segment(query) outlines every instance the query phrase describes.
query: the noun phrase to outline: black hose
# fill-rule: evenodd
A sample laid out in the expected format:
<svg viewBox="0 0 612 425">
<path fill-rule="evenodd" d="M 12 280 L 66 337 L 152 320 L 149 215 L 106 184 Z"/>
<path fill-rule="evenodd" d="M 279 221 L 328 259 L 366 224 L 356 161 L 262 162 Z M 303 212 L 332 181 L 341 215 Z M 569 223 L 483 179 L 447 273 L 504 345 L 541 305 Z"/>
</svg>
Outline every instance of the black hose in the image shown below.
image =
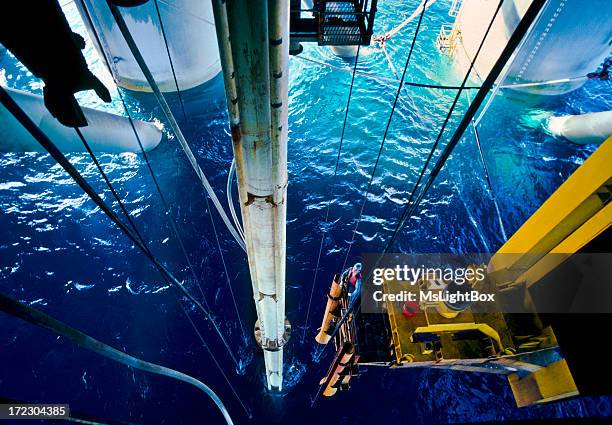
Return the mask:
<svg viewBox="0 0 612 425">
<path fill-rule="evenodd" d="M 188 383 L 205 392 L 213 401 L 219 409 L 229 425 L 233 425 L 232 419 L 220 398 L 206 385 L 197 379 L 178 371 L 137 358 L 116 349 L 42 312 L 0 293 L 0 310 L 8 314 L 40 327 L 44 328 L 64 337 L 82 347 L 114 361 L 136 369 L 155 374 L 165 376 Z"/>
</svg>

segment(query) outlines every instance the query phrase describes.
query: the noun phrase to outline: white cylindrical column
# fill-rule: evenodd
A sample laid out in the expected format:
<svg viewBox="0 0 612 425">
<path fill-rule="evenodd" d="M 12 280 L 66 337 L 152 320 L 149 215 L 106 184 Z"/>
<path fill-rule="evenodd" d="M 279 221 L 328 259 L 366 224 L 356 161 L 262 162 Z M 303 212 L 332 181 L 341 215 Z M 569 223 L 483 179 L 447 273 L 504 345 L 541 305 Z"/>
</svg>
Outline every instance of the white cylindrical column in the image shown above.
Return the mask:
<svg viewBox="0 0 612 425">
<path fill-rule="evenodd" d="M 604 112 L 591 113 L 580 115 L 572 115 L 556 117 L 551 117 L 548 122 L 548 129 L 553 135 L 566 138 L 572 142 L 579 144 L 600 144 L 612 135 L 612 111 L 606 111 Z"/>
<path fill-rule="evenodd" d="M 610 40 L 612 36 L 612 27 L 610 23 L 610 0 L 550 0 L 525 41 L 508 67 L 504 85 L 548 82 L 569 79 L 568 82 L 528 86 L 524 85 L 515 90 L 537 94 L 552 95 L 567 93 L 581 86 L 586 79 L 579 79 L 596 70 L 610 52 Z M 498 1 L 480 0 L 463 1 L 454 25 L 456 45 L 452 53 L 455 65 L 460 75 L 464 75 L 474 57 L 497 5 Z M 478 57 L 475 64 L 474 80 L 486 78 L 512 33 L 531 3 L 531 0 L 509 0 L 504 2 Z"/>
<path fill-rule="evenodd" d="M 215 38 L 215 27 L 211 2 L 199 0 L 157 0 L 180 90 L 186 90 L 209 81 L 221 71 L 218 47 Z M 127 89 L 150 92 L 151 90 L 146 80 L 117 27 L 105 1 L 88 0 L 75 1 L 91 39 L 100 55 L 105 55 L 111 67 L 110 71 L 119 85 Z M 119 8 L 133 37 L 156 81 L 162 91 L 171 92 L 176 90 L 175 84 L 154 2 L 150 1 L 142 6 Z M 87 15 L 91 16 L 93 28 L 90 24 Z M 95 33 L 99 36 L 100 44 L 96 40 Z"/>
<path fill-rule="evenodd" d="M 89 125 L 81 129 L 88 143 L 93 151 L 111 153 L 133 152 L 140 153 L 141 151 L 128 118 L 102 111 L 81 107 Z M 54 143 L 63 152 L 86 152 L 84 146 L 74 129 L 64 126 L 51 115 L 45 106 L 43 97 L 22 91 L 13 89 L 5 88 L 13 99 Z M 4 107 L 0 106 L 0 133 L 2 137 L 0 144 L 0 152 L 46 152 L 31 135 Z M 145 152 L 155 148 L 160 142 L 162 138 L 162 130 L 152 123 L 135 120 L 133 122 Z"/>
</svg>

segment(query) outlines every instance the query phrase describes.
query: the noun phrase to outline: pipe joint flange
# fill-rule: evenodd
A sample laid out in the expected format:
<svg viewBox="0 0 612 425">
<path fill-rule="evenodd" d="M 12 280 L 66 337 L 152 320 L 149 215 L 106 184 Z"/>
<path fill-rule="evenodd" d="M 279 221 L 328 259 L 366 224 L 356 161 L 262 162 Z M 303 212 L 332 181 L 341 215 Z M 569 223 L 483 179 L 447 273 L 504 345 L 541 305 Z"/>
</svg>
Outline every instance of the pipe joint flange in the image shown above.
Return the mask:
<svg viewBox="0 0 612 425">
<path fill-rule="evenodd" d="M 285 318 L 284 325 L 284 332 L 282 338 L 278 339 L 272 339 L 264 338 L 262 334 L 259 320 L 256 321 L 255 326 L 254 333 L 257 344 L 264 350 L 273 352 L 280 351 L 286 344 L 290 338 L 292 329 L 289 321 Z"/>
</svg>

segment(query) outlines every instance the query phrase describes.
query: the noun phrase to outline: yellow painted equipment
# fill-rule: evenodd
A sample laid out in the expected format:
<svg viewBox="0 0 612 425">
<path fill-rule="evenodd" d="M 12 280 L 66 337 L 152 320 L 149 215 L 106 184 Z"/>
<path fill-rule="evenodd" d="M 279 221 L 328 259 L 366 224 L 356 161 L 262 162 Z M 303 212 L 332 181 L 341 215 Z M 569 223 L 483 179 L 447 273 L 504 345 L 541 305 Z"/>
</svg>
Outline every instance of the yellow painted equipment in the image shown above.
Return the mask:
<svg viewBox="0 0 612 425">
<path fill-rule="evenodd" d="M 612 192 L 612 138 L 610 136 L 552 195 L 497 252 L 488 265 L 489 275 L 497 281 L 498 285 L 521 284 L 532 285 L 558 265 L 558 261 L 550 262 L 552 258 L 563 259 L 563 255 L 544 257 L 549 253 L 572 255 L 608 228 L 612 222 L 612 206 L 609 202 Z"/>
<path fill-rule="evenodd" d="M 559 360 L 526 376 L 521 378 L 515 373 L 508 376 L 508 380 L 518 407 L 523 407 L 531 404 L 552 401 L 562 398 L 578 395 L 578 391 L 568 366 L 565 360 Z"/>
<path fill-rule="evenodd" d="M 412 337 L 414 341 L 419 335 L 426 334 L 432 334 L 453 333 L 471 331 L 476 331 L 490 338 L 494 342 L 494 346 L 498 354 L 499 353 L 503 353 L 504 349 L 499 334 L 489 325 L 482 323 L 449 323 L 445 324 L 441 324 L 419 327 L 414 330 Z"/>
<path fill-rule="evenodd" d="M 495 254 L 487 266 L 487 276 L 483 281 L 473 285 L 474 289 L 494 289 L 503 297 L 513 293 L 520 295 L 526 309 L 524 313 L 507 313 L 502 309 L 492 312 L 485 312 L 469 306 L 459 311 L 442 308 L 440 304 L 419 302 L 419 311 L 404 315 L 401 302 L 386 300 L 386 311 L 378 315 L 388 334 L 380 350 L 364 352 L 363 342 L 374 335 L 358 335 L 374 323 L 371 315 L 351 315 L 335 338 L 337 354 L 327 376 L 321 383 L 327 396 L 334 395 L 345 380 L 343 366 L 358 362 L 362 364 L 387 365 L 395 368 L 414 367 L 429 367 L 505 374 L 519 407 L 577 395 L 582 388 L 577 375 L 572 375 L 572 358 L 567 356 L 567 351 L 582 349 L 576 342 L 564 348 L 554 331 L 554 325 L 572 335 L 578 325 L 585 341 L 599 337 L 598 329 L 594 329 L 588 317 L 579 325 L 577 314 L 564 321 L 550 322 L 554 315 L 538 315 L 534 310 L 531 291 L 543 286 L 547 275 L 562 268 L 564 261 L 595 243 L 605 243 L 612 221 L 612 137 L 610 137 L 566 180 Z M 326 343 L 331 339 L 326 332 L 344 308 L 341 284 L 336 274 L 330 293 L 321 330 L 317 336 L 317 342 Z M 400 282 L 384 280 L 383 289 L 386 294 L 398 293 Z M 369 321 L 367 326 L 360 327 L 359 322 Z M 428 282 L 422 280 L 420 285 L 427 288 Z"/>
</svg>

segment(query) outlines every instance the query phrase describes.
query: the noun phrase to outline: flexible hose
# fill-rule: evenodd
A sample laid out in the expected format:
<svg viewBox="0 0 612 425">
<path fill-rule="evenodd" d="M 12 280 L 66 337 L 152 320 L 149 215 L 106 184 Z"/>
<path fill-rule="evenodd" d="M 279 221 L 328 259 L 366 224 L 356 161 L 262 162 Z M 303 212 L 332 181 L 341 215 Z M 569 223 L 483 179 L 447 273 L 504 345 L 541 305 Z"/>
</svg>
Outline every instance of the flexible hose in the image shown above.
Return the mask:
<svg viewBox="0 0 612 425">
<path fill-rule="evenodd" d="M 213 390 L 197 379 L 184 373 L 134 357 L 116 349 L 42 312 L 0 293 L 0 310 L 37 326 L 44 328 L 68 339 L 82 347 L 114 361 L 136 369 L 155 374 L 164 376 L 190 384 L 203 391 L 211 398 L 222 414 L 228 425 L 233 425 L 233 421 L 223 403 Z"/>
</svg>

